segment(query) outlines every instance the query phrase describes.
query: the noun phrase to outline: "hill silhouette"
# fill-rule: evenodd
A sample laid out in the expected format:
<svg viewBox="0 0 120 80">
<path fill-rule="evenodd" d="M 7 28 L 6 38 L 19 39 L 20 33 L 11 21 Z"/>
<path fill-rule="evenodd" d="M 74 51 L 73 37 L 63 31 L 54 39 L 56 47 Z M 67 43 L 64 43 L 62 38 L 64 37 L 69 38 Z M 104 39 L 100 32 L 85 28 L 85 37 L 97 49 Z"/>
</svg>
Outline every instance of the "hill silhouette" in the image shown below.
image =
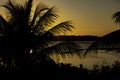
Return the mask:
<svg viewBox="0 0 120 80">
<path fill-rule="evenodd" d="M 99 39 L 101 37 L 90 35 L 81 36 L 71 35 L 64 35 L 62 36 L 54 36 L 57 37 L 52 40 L 57 41 L 95 41 Z"/>
</svg>

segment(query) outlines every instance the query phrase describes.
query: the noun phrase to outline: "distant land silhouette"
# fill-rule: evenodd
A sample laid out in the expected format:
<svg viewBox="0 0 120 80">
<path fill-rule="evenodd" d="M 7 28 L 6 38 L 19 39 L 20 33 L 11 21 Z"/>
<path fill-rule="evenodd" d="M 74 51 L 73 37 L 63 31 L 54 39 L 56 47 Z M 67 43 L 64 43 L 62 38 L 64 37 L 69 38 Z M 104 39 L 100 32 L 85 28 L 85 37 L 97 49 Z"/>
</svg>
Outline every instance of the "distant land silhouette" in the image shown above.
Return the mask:
<svg viewBox="0 0 120 80">
<path fill-rule="evenodd" d="M 99 39 L 101 37 L 90 35 L 81 36 L 79 35 L 80 36 L 72 35 L 65 35 L 61 36 L 54 36 L 57 37 L 52 39 L 52 40 L 59 41 L 95 41 Z"/>
</svg>

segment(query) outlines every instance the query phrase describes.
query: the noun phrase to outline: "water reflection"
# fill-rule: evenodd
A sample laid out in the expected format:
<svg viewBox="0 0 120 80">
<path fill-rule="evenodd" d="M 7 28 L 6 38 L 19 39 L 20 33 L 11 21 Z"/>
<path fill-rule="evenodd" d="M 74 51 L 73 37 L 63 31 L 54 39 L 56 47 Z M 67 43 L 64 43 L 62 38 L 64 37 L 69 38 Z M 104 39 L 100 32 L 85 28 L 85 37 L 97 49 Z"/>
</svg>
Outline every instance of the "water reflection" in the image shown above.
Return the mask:
<svg viewBox="0 0 120 80">
<path fill-rule="evenodd" d="M 90 54 L 85 57 L 87 58 L 80 58 L 80 57 L 76 55 L 70 56 L 72 55 L 64 55 L 64 57 L 63 59 L 61 55 L 52 55 L 52 57 L 55 61 L 57 63 L 71 63 L 73 67 L 74 66 L 77 66 L 78 68 L 80 64 L 82 64 L 86 67 L 90 69 L 92 69 L 93 65 L 96 64 L 101 65 L 99 66 L 106 65 L 110 65 L 115 61 L 120 61 L 120 52 L 112 51 L 106 52 L 108 51 L 102 50 L 101 51 L 100 49 L 99 54 L 95 55 L 97 54 Z M 85 49 L 94 41 L 89 42 L 91 41 L 80 41 L 78 43 L 83 47 L 81 48 Z"/>
</svg>

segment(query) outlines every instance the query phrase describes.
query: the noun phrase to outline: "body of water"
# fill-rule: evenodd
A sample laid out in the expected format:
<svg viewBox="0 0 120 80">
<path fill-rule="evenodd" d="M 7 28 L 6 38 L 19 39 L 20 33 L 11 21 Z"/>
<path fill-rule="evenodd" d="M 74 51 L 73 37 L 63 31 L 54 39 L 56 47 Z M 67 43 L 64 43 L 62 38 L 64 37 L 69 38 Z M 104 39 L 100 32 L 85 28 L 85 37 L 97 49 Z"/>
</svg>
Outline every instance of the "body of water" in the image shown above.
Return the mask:
<svg viewBox="0 0 120 80">
<path fill-rule="evenodd" d="M 54 60 L 58 63 L 69 63 L 73 66 L 75 66 L 79 67 L 80 63 L 81 64 L 85 65 L 83 66 L 90 69 L 93 68 L 94 63 L 95 64 L 102 65 L 100 66 L 105 65 L 110 65 L 114 63 L 116 61 L 120 61 L 120 53 L 119 53 L 115 51 L 108 51 L 110 52 L 104 51 L 100 51 L 97 55 L 95 54 L 89 54 L 85 57 L 87 58 L 80 58 L 80 57 L 76 55 L 72 56 L 69 55 L 69 57 L 67 56 L 64 58 L 63 58 L 59 55 L 57 55 L 57 59 L 56 57 L 55 59 L 56 55 L 53 56 Z M 87 49 L 92 43 L 94 41 L 77 41 L 77 42 L 83 49 Z"/>
</svg>

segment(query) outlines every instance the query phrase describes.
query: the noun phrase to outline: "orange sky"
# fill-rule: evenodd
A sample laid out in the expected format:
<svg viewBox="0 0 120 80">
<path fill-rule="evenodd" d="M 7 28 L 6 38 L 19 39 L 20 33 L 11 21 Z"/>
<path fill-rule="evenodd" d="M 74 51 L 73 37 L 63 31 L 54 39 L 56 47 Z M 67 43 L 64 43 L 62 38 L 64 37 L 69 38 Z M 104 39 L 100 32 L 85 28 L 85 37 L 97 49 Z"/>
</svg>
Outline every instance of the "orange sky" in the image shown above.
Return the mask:
<svg viewBox="0 0 120 80">
<path fill-rule="evenodd" d="M 120 5 L 119 0 L 40 0 L 43 2 L 49 5 L 55 6 L 59 9 L 58 10 L 60 17 L 63 21 L 68 20 L 72 20 L 74 24 L 75 28 L 72 32 L 66 34 L 75 35 L 94 35 L 101 36 L 117 29 L 119 29 L 119 26 L 114 24 L 114 23 L 111 17 L 112 17 L 112 14 L 115 13 L 115 12 L 120 10 Z"/>
<path fill-rule="evenodd" d="M 73 32 L 65 33 L 68 35 L 94 35 L 101 36 L 106 34 L 110 32 L 120 28 L 120 26 L 118 25 L 113 24 L 113 22 L 112 17 L 111 19 L 113 13 L 120 10 L 120 0 L 33 0 L 36 1 L 40 1 L 50 6 L 56 6 L 58 9 L 58 14 L 60 15 L 60 19 L 58 20 L 64 21 L 68 20 L 72 20 L 74 24 L 75 28 L 74 30 L 73 28 Z M 90 66 L 94 63 L 96 63 L 100 62 L 96 60 L 100 59 L 98 60 L 102 59 L 103 61 L 106 60 L 110 62 L 112 62 L 114 60 L 120 60 L 119 58 L 117 58 L 113 55 L 105 54 L 101 54 L 103 55 L 99 57 L 101 58 L 95 58 L 95 59 L 90 57 L 82 59 L 79 59 L 77 55 L 77 57 L 74 56 L 67 59 L 66 60 L 62 59 L 63 62 L 70 62 L 77 66 L 79 63 L 83 63 L 84 65 L 89 67 Z M 0 0 L 0 4 L 1 4 L 7 0 Z M 17 1 L 19 2 L 19 0 L 14 0 Z"/>
<path fill-rule="evenodd" d="M 118 0 L 34 0 L 35 2 L 39 1 L 44 3 L 48 5 L 49 6 L 56 6 L 57 10 L 58 13 L 60 17 L 59 20 L 63 21 L 72 20 L 72 21 L 74 24 L 75 30 L 74 28 L 72 32 L 68 32 L 65 34 L 72 35 L 94 35 L 101 36 L 117 29 L 119 29 L 119 25 L 117 25 L 113 24 L 113 22 L 112 17 L 111 19 L 113 13 L 115 13 L 115 12 L 120 10 L 120 1 Z M 0 0 L 0 3 L 7 1 L 5 0 Z M 16 0 L 18 1 L 20 0 Z"/>
</svg>

